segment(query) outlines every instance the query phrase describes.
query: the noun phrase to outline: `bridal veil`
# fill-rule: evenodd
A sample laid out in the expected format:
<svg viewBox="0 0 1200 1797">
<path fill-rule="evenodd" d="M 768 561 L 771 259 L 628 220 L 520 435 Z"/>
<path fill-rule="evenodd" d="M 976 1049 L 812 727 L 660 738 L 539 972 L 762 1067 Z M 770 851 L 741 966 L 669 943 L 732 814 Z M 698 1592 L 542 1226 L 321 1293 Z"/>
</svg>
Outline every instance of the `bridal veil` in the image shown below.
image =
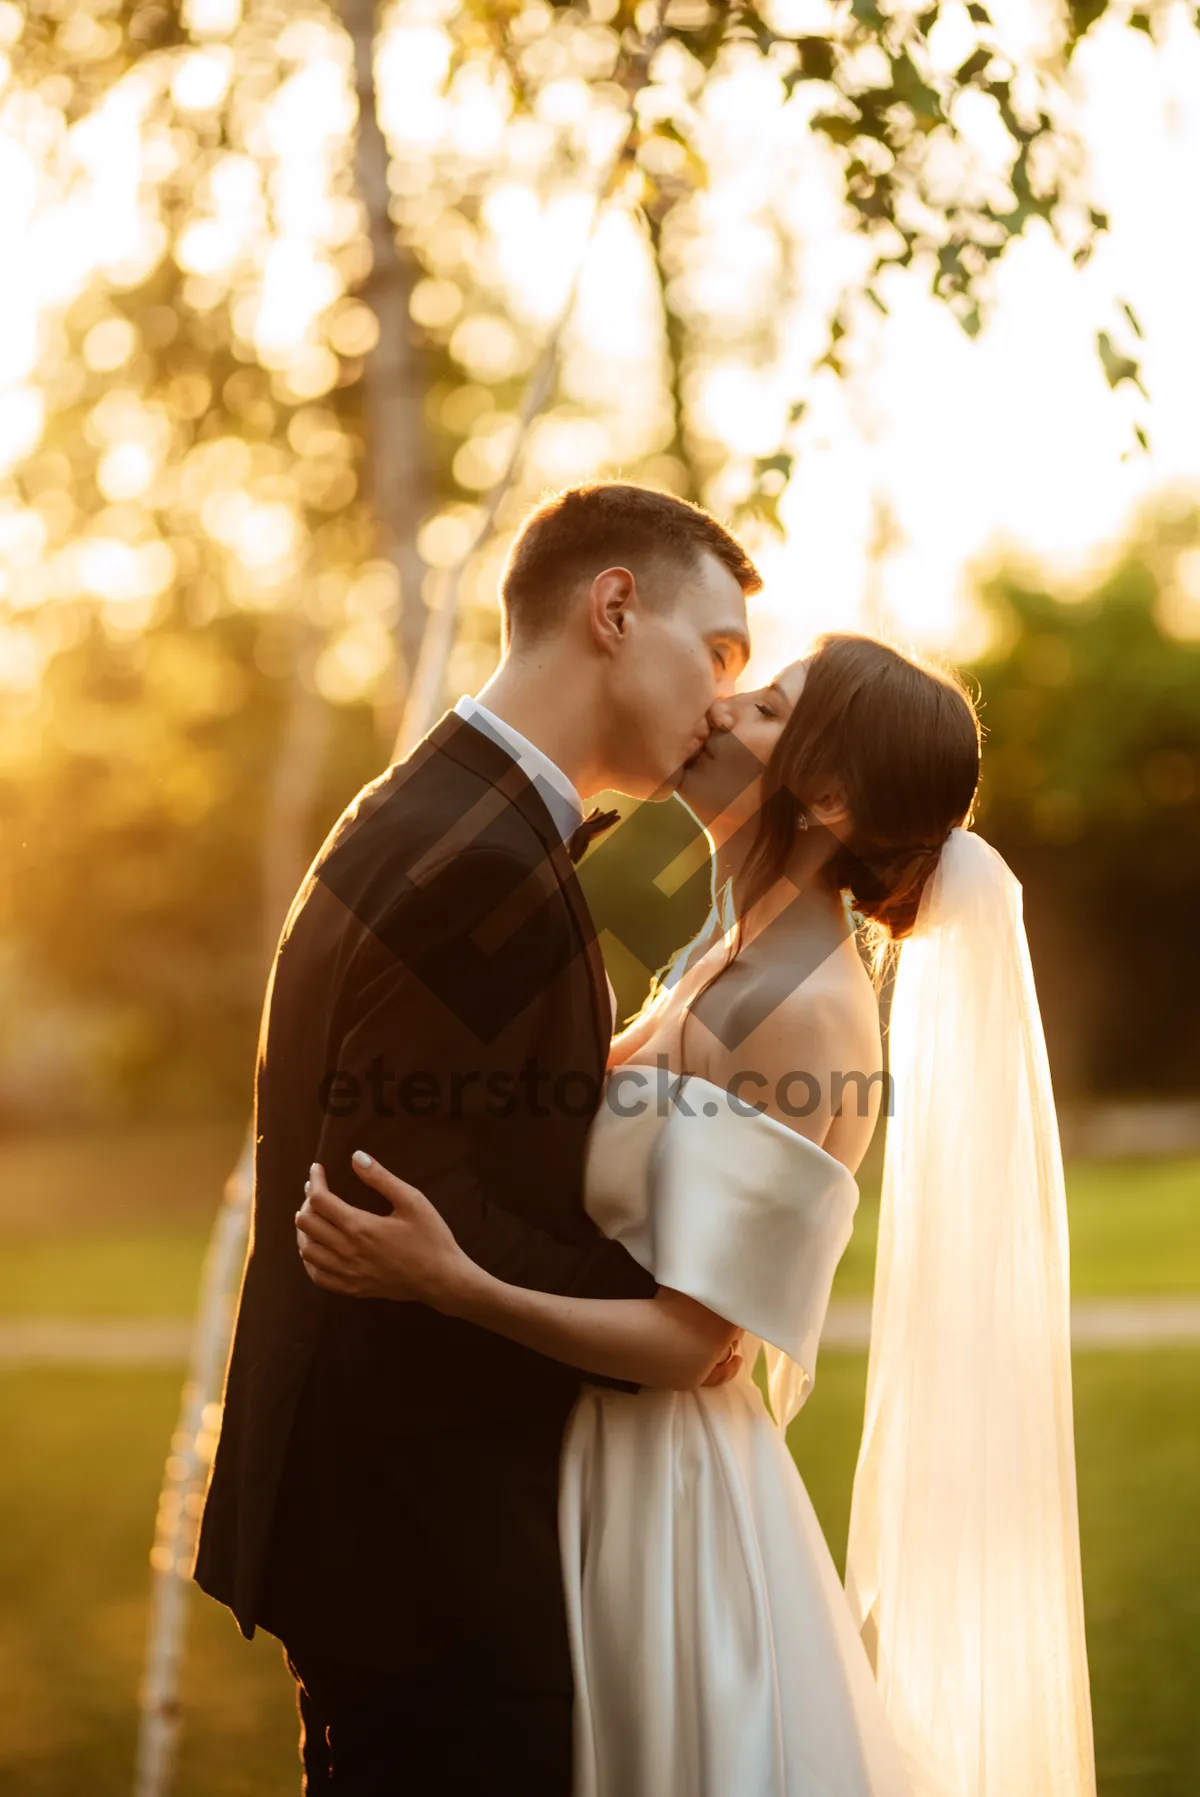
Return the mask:
<svg viewBox="0 0 1200 1797">
<path fill-rule="evenodd" d="M 1066 1209 L 1061 1155 L 1046 1051 L 1022 917 L 1021 888 L 1002 858 L 977 835 L 953 830 L 925 893 L 915 932 L 901 948 L 889 1027 L 895 1110 L 888 1129 L 863 1440 L 854 1484 L 846 1588 L 919 1797 L 1093 1797 L 1095 1785 L 1079 1549 L 1073 1436 Z"/>
</svg>

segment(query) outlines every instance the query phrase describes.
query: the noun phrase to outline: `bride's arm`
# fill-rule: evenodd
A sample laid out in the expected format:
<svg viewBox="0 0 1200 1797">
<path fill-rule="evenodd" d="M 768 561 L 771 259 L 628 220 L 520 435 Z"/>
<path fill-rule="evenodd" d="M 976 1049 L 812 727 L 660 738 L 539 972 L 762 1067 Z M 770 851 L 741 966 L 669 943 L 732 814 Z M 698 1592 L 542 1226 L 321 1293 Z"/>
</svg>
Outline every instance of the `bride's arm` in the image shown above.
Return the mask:
<svg viewBox="0 0 1200 1797">
<path fill-rule="evenodd" d="M 462 1251 L 442 1217 L 423 1195 L 372 1160 L 355 1155 L 356 1170 L 393 1208 L 387 1218 L 347 1205 L 328 1190 L 322 1168 L 313 1168 L 304 1205 L 297 1218 L 300 1249 L 307 1273 L 320 1287 L 346 1295 L 422 1302 L 443 1313 L 476 1324 L 542 1354 L 590 1373 L 642 1385 L 685 1390 L 704 1384 L 734 1343 L 739 1330 L 684 1294 L 663 1289 L 652 1299 L 602 1300 L 549 1293 L 511 1285 L 484 1271 Z"/>
</svg>

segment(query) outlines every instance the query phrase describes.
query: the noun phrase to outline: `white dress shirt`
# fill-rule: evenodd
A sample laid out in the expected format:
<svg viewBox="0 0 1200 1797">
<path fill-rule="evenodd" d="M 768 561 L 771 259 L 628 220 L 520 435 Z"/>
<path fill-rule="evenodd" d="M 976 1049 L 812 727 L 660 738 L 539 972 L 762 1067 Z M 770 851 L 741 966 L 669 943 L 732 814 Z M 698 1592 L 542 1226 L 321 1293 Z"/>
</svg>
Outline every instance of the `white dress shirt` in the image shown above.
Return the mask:
<svg viewBox="0 0 1200 1797">
<path fill-rule="evenodd" d="M 464 695 L 454 706 L 456 714 L 468 721 L 513 756 L 536 789 L 565 841 L 569 838 L 583 818 L 584 808 L 578 793 L 572 782 L 544 751 L 472 696 Z"/>
</svg>

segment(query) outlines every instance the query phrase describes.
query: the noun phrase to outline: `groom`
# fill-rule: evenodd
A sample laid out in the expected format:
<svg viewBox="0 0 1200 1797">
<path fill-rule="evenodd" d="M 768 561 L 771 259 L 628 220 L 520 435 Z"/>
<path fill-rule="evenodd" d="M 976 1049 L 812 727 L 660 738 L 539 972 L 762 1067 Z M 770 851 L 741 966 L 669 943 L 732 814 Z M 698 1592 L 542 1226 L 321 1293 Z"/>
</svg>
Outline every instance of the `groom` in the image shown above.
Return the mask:
<svg viewBox="0 0 1200 1797">
<path fill-rule="evenodd" d="M 749 654 L 744 600 L 761 582 L 740 544 L 710 515 L 671 496 L 627 485 L 602 483 L 567 491 L 536 510 L 517 539 L 501 582 L 505 656 L 480 700 L 463 699 L 409 756 L 357 796 L 322 849 L 289 911 L 268 988 L 257 1068 L 254 1226 L 194 1576 L 232 1611 L 247 1637 L 260 1625 L 282 1639 L 299 1691 L 307 1788 L 368 1797 L 570 1797 L 571 1687 L 556 1526 L 559 1443 L 583 1375 L 425 1307 L 334 1295 L 311 1284 L 298 1253 L 294 1222 L 311 1162 L 321 1160 L 336 1191 L 374 1198 L 351 1174 L 351 1153 L 362 1147 L 427 1192 L 472 1258 L 498 1276 L 538 1289 L 608 1298 L 647 1296 L 654 1284 L 620 1246 L 601 1237 L 582 1208 L 585 1138 L 599 1098 L 613 1020 L 611 991 L 573 864 L 585 841 L 580 796 L 612 788 L 640 798 L 667 797 Z"/>
</svg>

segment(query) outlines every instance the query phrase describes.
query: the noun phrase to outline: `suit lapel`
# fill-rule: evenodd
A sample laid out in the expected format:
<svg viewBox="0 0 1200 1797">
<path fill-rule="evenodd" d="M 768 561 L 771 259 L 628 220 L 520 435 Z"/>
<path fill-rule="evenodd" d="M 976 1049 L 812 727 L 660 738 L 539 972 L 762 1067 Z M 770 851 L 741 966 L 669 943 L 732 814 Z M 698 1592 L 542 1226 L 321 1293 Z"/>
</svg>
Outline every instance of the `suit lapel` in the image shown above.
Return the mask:
<svg viewBox="0 0 1200 1797">
<path fill-rule="evenodd" d="M 495 741 L 453 711 L 447 711 L 413 753 L 421 756 L 425 750 L 444 753 L 488 782 L 499 801 L 514 806 L 536 834 L 555 875 L 584 951 L 593 1008 L 593 1021 L 602 1063 L 606 1063 L 611 1037 L 611 1008 L 605 967 L 592 917 L 565 843 L 540 794 L 511 755 Z M 461 846 L 476 833 L 473 829 Z"/>
</svg>

